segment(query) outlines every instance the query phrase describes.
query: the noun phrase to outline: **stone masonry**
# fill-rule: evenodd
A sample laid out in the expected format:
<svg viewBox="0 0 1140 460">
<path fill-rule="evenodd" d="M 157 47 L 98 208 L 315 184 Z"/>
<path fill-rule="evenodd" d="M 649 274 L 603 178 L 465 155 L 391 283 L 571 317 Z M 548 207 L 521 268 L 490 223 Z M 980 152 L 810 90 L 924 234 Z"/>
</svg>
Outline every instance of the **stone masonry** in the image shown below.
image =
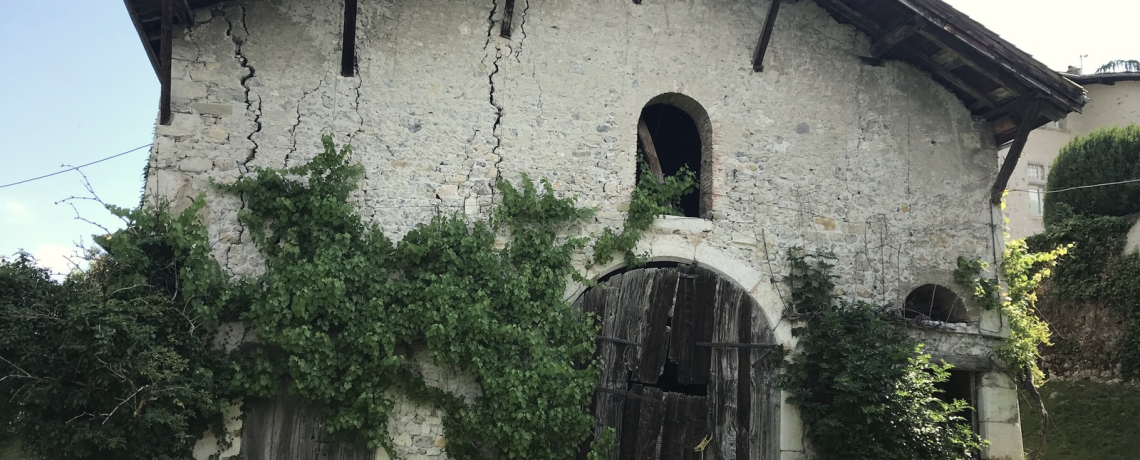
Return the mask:
<svg viewBox="0 0 1140 460">
<path fill-rule="evenodd" d="M 341 0 L 243 0 L 196 12 L 196 27 L 177 30 L 173 48 L 173 123 L 157 127 L 147 184 L 147 196 L 168 198 L 180 206 L 205 192 L 210 237 L 215 256 L 234 277 L 259 273 L 260 261 L 249 235 L 236 218 L 242 198 L 215 192 L 208 181 L 229 183 L 258 167 L 280 168 L 302 163 L 319 152 L 322 133 L 351 145 L 366 174 L 353 199 L 360 213 L 395 239 L 440 213 L 460 213 L 472 219 L 484 218 L 498 199 L 495 179 L 548 178 L 559 195 L 576 195 L 581 205 L 598 208 L 596 219 L 579 229 L 585 235 L 621 225 L 635 179 L 636 129 L 641 108 L 660 95 L 694 101 L 707 113 L 708 159 L 704 183 L 711 219 L 663 219 L 643 244 L 656 258 L 695 261 L 733 278 L 757 297 L 781 341 L 793 346 L 788 322 L 779 318 L 787 300 L 786 257 L 791 247 L 835 251 L 843 296 L 899 307 L 912 288 L 931 282 L 954 288 L 950 274 L 959 255 L 992 261 L 996 254 L 994 224 L 1001 214 L 987 202 L 998 162 L 991 129 L 973 119 L 961 101 L 927 75 L 897 60 L 876 68 L 859 62 L 870 44 L 866 36 L 834 20 L 812 1 L 784 2 L 762 73 L 752 72 L 750 57 L 768 6 L 768 0 L 654 0 L 639 5 L 619 0 L 517 0 L 511 39 L 499 38 L 504 0 L 360 1 L 355 77 L 340 77 Z M 446 458 L 437 409 L 403 404 L 395 410 L 392 436 L 403 459 Z M 996 420 L 981 408 L 992 436 L 989 458 L 1021 458 L 1017 416 Z M 785 405 L 781 440 L 784 459 L 804 458 L 802 431 L 794 408 Z M 994 376 L 982 390 L 1016 408 L 1012 386 Z M 956 335 L 979 334 L 986 324 L 1000 335 L 1001 320 L 974 312 L 976 320 Z M 958 346 L 984 355 L 989 346 Z M 586 274 L 595 278 L 616 267 L 603 267 Z"/>
</svg>

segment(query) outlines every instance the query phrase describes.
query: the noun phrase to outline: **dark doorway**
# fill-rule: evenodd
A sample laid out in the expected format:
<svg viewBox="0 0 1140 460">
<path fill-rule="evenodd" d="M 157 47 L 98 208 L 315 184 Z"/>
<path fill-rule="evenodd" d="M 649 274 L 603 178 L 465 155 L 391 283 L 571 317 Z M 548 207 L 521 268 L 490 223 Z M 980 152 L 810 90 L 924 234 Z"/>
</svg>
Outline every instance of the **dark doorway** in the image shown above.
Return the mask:
<svg viewBox="0 0 1140 460">
<path fill-rule="evenodd" d="M 642 109 L 641 118 L 649 129 L 664 176 L 675 175 L 683 166 L 693 172 L 698 187 L 680 199 L 680 208 L 685 217 L 700 217 L 700 189 L 702 147 L 701 136 L 697 125 L 690 115 L 676 106 L 665 104 L 651 104 Z M 638 144 L 638 155 L 644 155 L 644 147 L 639 139 Z M 638 178 L 641 178 L 641 162 L 638 161 Z"/>
<path fill-rule="evenodd" d="M 958 399 L 964 401 L 971 407 L 955 414 L 966 419 L 974 432 L 978 434 L 979 428 L 977 414 L 977 407 L 978 401 L 977 394 L 979 373 L 975 372 L 956 370 L 949 370 L 949 380 L 935 384 L 937 389 L 943 391 L 935 396 L 947 404 Z"/>
</svg>

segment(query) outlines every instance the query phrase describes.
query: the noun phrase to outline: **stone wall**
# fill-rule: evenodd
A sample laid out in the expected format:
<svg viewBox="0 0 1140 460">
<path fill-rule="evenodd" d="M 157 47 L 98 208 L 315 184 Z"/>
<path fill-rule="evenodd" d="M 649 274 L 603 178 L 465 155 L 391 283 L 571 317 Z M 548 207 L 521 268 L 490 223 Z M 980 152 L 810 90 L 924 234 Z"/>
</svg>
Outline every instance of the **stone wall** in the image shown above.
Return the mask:
<svg viewBox="0 0 1140 460">
<path fill-rule="evenodd" d="M 674 92 L 698 103 L 707 115 L 707 219 L 680 229 L 660 225 L 649 248 L 689 245 L 687 256 L 720 271 L 747 273 L 750 290 L 791 345 L 787 322 L 778 317 L 788 290 L 779 284 L 786 273 L 786 256 L 792 247 L 835 251 L 844 296 L 899 307 L 913 287 L 948 280 L 958 255 L 992 260 L 996 253 L 993 223 L 1001 218 L 987 201 L 997 168 L 990 127 L 974 121 L 960 100 L 925 74 L 900 61 L 876 67 L 860 63 L 870 39 L 838 23 L 812 1 L 788 2 L 780 11 L 763 73 L 752 72 L 750 59 L 769 1 L 716 0 L 633 2 L 614 0 L 516 0 L 512 39 L 499 38 L 504 0 L 367 1 L 359 4 L 356 77 L 340 77 L 342 2 L 336 0 L 246 0 L 195 12 L 198 25 L 175 35 L 173 74 L 173 124 L 157 127 L 147 186 L 148 196 L 170 198 L 180 205 L 205 191 L 210 235 L 217 259 L 236 277 L 260 271 L 258 254 L 236 216 L 242 200 L 212 191 L 208 180 L 228 183 L 255 168 L 298 165 L 318 153 L 321 133 L 351 144 L 366 173 L 354 200 L 362 214 L 395 239 L 439 213 L 459 212 L 473 219 L 484 217 L 497 200 L 494 180 L 548 177 L 558 194 L 578 196 L 580 204 L 598 208 L 597 218 L 580 229 L 585 234 L 620 225 L 634 184 L 636 128 L 641 109 L 653 98 Z M 413 458 L 439 457 L 415 440 L 404 453 Z M 800 443 L 788 441 L 787 459 L 802 455 Z M 419 411 L 400 407 L 396 417 Z"/>
</svg>

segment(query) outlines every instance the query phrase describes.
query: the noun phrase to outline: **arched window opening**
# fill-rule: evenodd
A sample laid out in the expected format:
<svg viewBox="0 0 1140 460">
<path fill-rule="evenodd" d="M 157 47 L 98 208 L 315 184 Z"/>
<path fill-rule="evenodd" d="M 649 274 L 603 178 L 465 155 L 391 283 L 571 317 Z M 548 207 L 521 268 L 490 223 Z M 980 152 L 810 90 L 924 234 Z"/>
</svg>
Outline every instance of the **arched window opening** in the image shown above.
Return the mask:
<svg viewBox="0 0 1140 460">
<path fill-rule="evenodd" d="M 916 288 L 907 296 L 904 307 L 904 317 L 910 319 L 918 319 L 938 321 L 949 323 L 964 323 L 968 321 L 968 316 L 965 304 L 959 295 L 949 288 L 933 284 L 928 284 Z"/>
<path fill-rule="evenodd" d="M 709 160 L 710 126 L 707 115 L 697 102 L 681 94 L 669 93 L 654 98 L 642 110 L 638 127 L 638 155 L 652 168 L 655 176 L 658 165 L 662 176 L 672 176 L 684 167 L 693 172 L 698 187 L 680 199 L 680 210 L 685 217 L 708 217 L 711 205 L 709 195 L 711 188 L 709 173 Z M 642 161 L 638 161 L 637 177 L 640 181 Z"/>
</svg>

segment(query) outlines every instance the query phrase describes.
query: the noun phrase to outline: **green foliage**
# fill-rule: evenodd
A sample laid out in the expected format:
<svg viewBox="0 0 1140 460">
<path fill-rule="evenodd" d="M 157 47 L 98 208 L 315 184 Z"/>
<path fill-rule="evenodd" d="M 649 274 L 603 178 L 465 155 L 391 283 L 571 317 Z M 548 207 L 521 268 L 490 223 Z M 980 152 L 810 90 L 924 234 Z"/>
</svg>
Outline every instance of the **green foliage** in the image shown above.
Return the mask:
<svg viewBox="0 0 1140 460">
<path fill-rule="evenodd" d="M 956 282 L 961 285 L 972 289 L 972 298 L 988 311 L 1000 307 L 1001 302 L 998 296 L 998 282 L 994 279 L 983 276 L 990 264 L 980 259 L 969 259 L 959 255 L 957 265 L 953 275 Z"/>
<path fill-rule="evenodd" d="M 584 409 L 593 393 L 598 370 L 593 357 L 597 327 L 562 300 L 566 283 L 575 273 L 570 261 L 574 251 L 586 244 L 584 239 L 559 240 L 557 233 L 591 214 L 568 199 L 557 198 L 545 180 L 541 191 L 525 176 L 519 188 L 500 180 L 503 202 L 490 222 L 467 223 L 458 215 L 440 216 L 408 234 L 394 247 L 375 225 L 365 224 L 346 200 L 361 171 L 347 163 L 348 146 L 337 152 L 328 136 L 324 139 L 325 151 L 308 164 L 283 171 L 265 169 L 222 189 L 243 195 L 247 209 L 240 214 L 266 258 L 266 272 L 243 290 L 251 305 L 243 320 L 259 332 L 259 346 L 240 367 L 236 380 L 243 391 L 264 396 L 274 393 L 282 382 L 289 391 L 326 407 L 326 427 L 334 438 L 393 448 L 386 434 L 393 391 L 444 408 L 449 455 L 455 459 L 509 458 L 571 459 L 595 422 Z M 427 385 L 411 361 L 410 349 L 425 346 L 436 366 L 459 369 L 477 378 L 483 394 L 468 401 Z M 507 246 L 496 250 L 496 234 L 510 236 Z"/>
<path fill-rule="evenodd" d="M 1086 136 L 1074 138 L 1061 151 L 1055 160 L 1049 174 L 1047 190 L 1054 191 L 1076 187 L 1140 179 L 1140 126 L 1130 125 L 1126 127 L 1115 127 L 1096 130 Z M 1140 212 L 1140 181 L 1123 184 L 1077 189 L 1056 193 L 1047 193 L 1044 197 L 1044 219 L 1047 226 L 1060 222 L 1073 215 L 1084 216 L 1122 216 Z"/>
<path fill-rule="evenodd" d="M 1047 252 L 1030 252 L 1024 240 L 1014 240 L 1006 243 L 1001 264 L 1002 276 L 1007 285 L 1006 295 L 1001 305 L 1001 311 L 1009 320 L 1010 336 L 997 350 L 998 356 L 1010 367 L 1013 374 L 1021 377 L 1022 381 L 1035 387 L 1044 383 L 1044 376 L 1038 365 L 1042 347 L 1051 345 L 1049 325 L 1036 314 L 1037 288 L 1044 279 L 1049 277 L 1057 259 L 1067 253 L 1069 246 L 1061 246 Z"/>
<path fill-rule="evenodd" d="M 92 260 L 89 271 L 72 273 L 62 282 L 56 282 L 25 253 L 0 264 L 0 388 L 0 414 L 28 453 L 48 458 L 91 459 L 187 459 L 195 440 L 210 427 L 220 428 L 221 417 L 228 408 L 232 369 L 226 354 L 212 347 L 213 335 L 228 298 L 225 278 L 209 254 L 205 230 L 197 216 L 203 204 L 200 200 L 184 212 L 172 216 L 164 205 L 134 210 L 111 208 L 113 213 L 127 220 L 127 229 L 94 238 L 105 253 Z"/>
<path fill-rule="evenodd" d="M 1075 216 L 1047 227 L 1045 232 L 1027 239 L 1029 246 L 1037 250 L 1064 245 L 1072 246 L 1069 253 L 1055 268 L 1052 293 L 1058 300 L 1081 301 L 1115 309 L 1133 320 L 1127 328 L 1124 336 L 1119 343 L 1122 376 L 1126 379 L 1140 379 L 1140 300 L 1140 254 L 1135 252 L 1125 255 L 1124 250 L 1128 232 L 1137 218 L 1108 216 L 1086 217 Z"/>
<path fill-rule="evenodd" d="M 1140 408 L 1140 387 L 1084 381 L 1072 382 L 1050 381 L 1040 389 L 1049 416 L 1047 422 L 1050 427 L 1048 438 L 1048 449 L 1043 452 L 1038 460 L 1135 460 L 1140 449 L 1140 424 L 1136 423 Z M 1021 406 L 1021 421 L 1026 445 L 1034 445 L 1039 441 L 1040 415 L 1030 408 L 1036 404 L 1030 400 L 1023 400 Z"/>
<path fill-rule="evenodd" d="M 681 197 L 691 192 L 696 186 L 694 175 L 688 168 L 682 167 L 675 175 L 666 177 L 660 184 L 643 158 L 639 156 L 640 176 L 634 189 L 629 208 L 621 233 L 616 233 L 607 227 L 594 245 L 594 264 L 605 264 L 611 261 L 615 253 L 621 253 L 627 266 L 634 267 L 644 265 L 648 258 L 648 254 L 636 254 L 633 250 L 643 233 L 650 227 L 657 216 L 664 215 L 680 215 L 679 205 Z"/>
<path fill-rule="evenodd" d="M 1070 245 L 1053 246 L 1052 250 L 1033 252 L 1024 240 L 1014 240 L 1006 244 L 1000 266 L 1001 276 L 1007 284 L 1004 296 L 1000 296 L 997 281 L 983 276 L 988 267 L 987 262 L 959 257 L 954 275 L 955 281 L 961 285 L 973 288 L 973 298 L 986 309 L 998 308 L 1010 321 L 1010 337 L 996 350 L 999 357 L 1009 366 L 1008 370 L 1025 384 L 1036 387 L 1044 383 L 1044 376 L 1038 366 L 1042 347 L 1051 345 L 1049 327 L 1036 313 L 1037 290 L 1042 281 L 1050 276 L 1058 258 L 1068 254 Z"/>
<path fill-rule="evenodd" d="M 832 254 L 802 256 L 796 250 L 789 258 L 792 268 L 790 279 L 793 302 L 797 312 L 809 318 L 806 326 L 794 328 L 793 334 L 799 337 L 799 351 L 777 383 L 791 394 L 787 402 L 798 405 L 817 459 L 822 460 L 859 459 L 898 460 L 965 459 L 983 445 L 964 418 L 955 414 L 969 409 L 964 401 L 945 403 L 937 398 L 935 384 L 948 378 L 948 365 L 931 364 L 921 346 L 898 328 L 885 321 L 872 304 L 846 302 L 833 294 Z"/>
</svg>

